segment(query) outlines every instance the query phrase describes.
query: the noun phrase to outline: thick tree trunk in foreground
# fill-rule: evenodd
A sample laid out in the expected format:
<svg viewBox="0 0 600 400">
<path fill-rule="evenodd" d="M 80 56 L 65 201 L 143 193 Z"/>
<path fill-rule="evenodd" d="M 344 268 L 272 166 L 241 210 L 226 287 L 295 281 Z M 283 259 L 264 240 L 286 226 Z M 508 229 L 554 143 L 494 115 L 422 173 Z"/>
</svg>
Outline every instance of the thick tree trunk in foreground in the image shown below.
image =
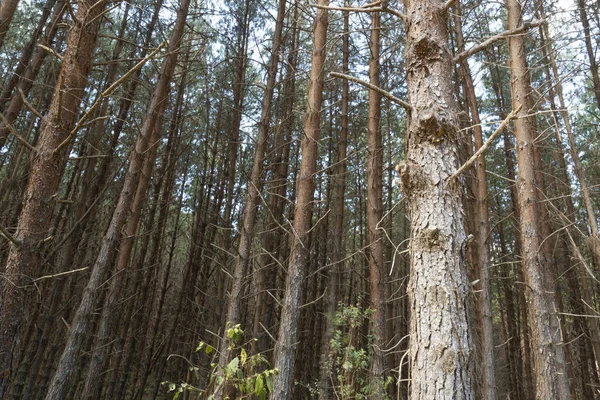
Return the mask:
<svg viewBox="0 0 600 400">
<path fill-rule="evenodd" d="M 34 288 L 30 285 L 40 272 L 40 256 L 39 245 L 48 232 L 58 186 L 67 161 L 67 146 L 62 144 L 72 139 L 71 132 L 76 123 L 83 91 L 86 85 L 100 21 L 99 15 L 103 12 L 106 1 L 99 2 L 88 0 L 82 0 L 79 4 L 78 11 L 70 31 L 58 81 L 50 108 L 43 120 L 41 138 L 33 162 L 24 201 L 24 205 L 15 236 L 19 244 L 12 244 L 5 271 L 5 276 L 0 283 L 0 292 L 2 296 L 0 315 L 0 396 L 1 398 L 13 368 L 13 358 L 20 347 L 18 331 L 20 325 L 28 314 L 29 306 L 27 298 L 29 291 Z"/>
<path fill-rule="evenodd" d="M 449 180 L 458 167 L 458 119 L 452 84 L 452 63 L 448 47 L 447 25 L 448 13 L 442 0 L 407 1 L 407 25 L 406 58 L 409 101 L 413 107 L 408 126 L 407 160 L 399 166 L 402 191 L 408 196 L 411 224 L 411 265 L 409 295 L 411 304 L 410 345 L 411 399 L 474 399 L 471 369 L 473 347 L 467 311 L 470 288 L 464 264 L 465 240 L 460 184 L 456 179 Z"/>
<path fill-rule="evenodd" d="M 320 112 L 322 104 L 328 18 L 327 10 L 318 9 L 314 26 L 311 68 L 308 89 L 307 109 L 304 118 L 304 136 L 302 142 L 302 160 L 298 177 L 298 193 L 295 212 L 291 254 L 287 273 L 285 295 L 282 303 L 280 324 L 278 340 L 274 350 L 275 368 L 279 369 L 279 374 L 275 379 L 271 400 L 285 400 L 290 399 L 292 394 L 295 357 L 298 333 L 304 274 L 310 250 L 309 245 L 309 233 L 312 223 L 312 214 L 315 185 L 314 176 L 316 172 L 318 153 L 318 142 L 320 138 Z M 328 0 L 319 0 L 318 4 L 324 7 L 328 6 Z"/>
<path fill-rule="evenodd" d="M 108 229 L 103 238 L 101 248 L 94 264 L 88 284 L 85 288 L 81 302 L 74 317 L 69 336 L 46 398 L 50 400 L 63 398 L 72 381 L 77 358 L 82 348 L 85 336 L 90 327 L 93 314 L 100 292 L 100 288 L 115 256 L 116 248 L 121 238 L 123 229 L 129 215 L 135 214 L 132 208 L 140 180 L 144 183 L 149 177 L 140 178 L 147 153 L 158 134 L 156 130 L 167 103 L 170 83 L 175 67 L 179 48 L 185 26 L 190 0 L 183 0 L 180 5 L 175 26 L 171 35 L 166 57 L 163 62 L 160 76 L 157 83 L 141 129 L 141 133 L 130 155 L 128 169 L 122 189 Z M 112 279 L 124 279 L 121 275 Z M 106 306 L 111 308 L 113 304 L 109 302 Z M 116 294 L 108 293 L 109 298 Z"/>
<path fill-rule="evenodd" d="M 488 246 L 489 232 L 489 215 L 487 199 L 488 193 L 485 155 L 481 154 L 477 159 L 475 167 L 476 171 L 475 188 L 475 222 L 476 270 L 476 275 L 479 281 L 475 288 L 480 293 L 476 298 L 476 304 L 481 333 L 482 387 L 482 396 L 487 400 L 496 400 L 496 384 L 494 364 L 494 352 L 491 289 L 490 284 L 490 267 Z M 476 152 L 483 146 L 483 136 L 474 86 L 468 62 L 464 60 L 461 64 L 461 70 L 465 88 L 465 93 L 471 116 Z M 464 51 L 464 43 L 462 30 L 460 5 L 458 1 L 455 6 L 457 13 L 454 17 L 457 41 L 459 51 Z"/>
<path fill-rule="evenodd" d="M 522 107 L 514 124 L 517 143 L 517 158 L 518 166 L 517 183 L 523 270 L 526 286 L 525 291 L 528 310 L 528 319 L 530 323 L 532 351 L 536 375 L 536 399 L 567 399 L 569 389 L 563 387 L 557 374 L 566 372 L 560 370 L 557 360 L 554 335 L 559 333 L 554 331 L 551 319 L 556 317 L 551 309 L 547 298 L 544 274 L 549 266 L 543 264 L 543 259 L 540 254 L 541 236 L 540 224 L 541 220 L 538 207 L 538 191 L 534 163 L 536 150 L 534 141 L 536 135 L 534 122 L 530 116 L 532 105 L 530 97 L 530 83 L 528 67 L 525 58 L 525 50 L 522 36 L 516 35 L 508 38 L 513 110 Z M 521 25 L 521 7 L 517 0 L 507 0 L 506 5 L 508 12 L 508 29 L 515 29 Z"/>
</svg>

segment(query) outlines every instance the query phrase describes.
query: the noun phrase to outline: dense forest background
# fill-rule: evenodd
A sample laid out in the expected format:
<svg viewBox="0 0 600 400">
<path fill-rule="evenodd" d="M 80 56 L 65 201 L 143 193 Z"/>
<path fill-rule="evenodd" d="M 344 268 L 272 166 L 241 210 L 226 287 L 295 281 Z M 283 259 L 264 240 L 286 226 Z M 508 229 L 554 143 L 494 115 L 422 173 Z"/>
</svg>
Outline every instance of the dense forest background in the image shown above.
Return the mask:
<svg viewBox="0 0 600 400">
<path fill-rule="evenodd" d="M 136 0 L 1 0 L 0 9 L 0 375 L 1 399 L 152 399 L 156 398 L 387 399 L 600 399 L 600 241 L 597 216 L 600 197 L 600 81 L 597 62 L 600 45 L 600 2 L 593 0 L 419 1 L 362 3 L 292 0 Z"/>
</svg>

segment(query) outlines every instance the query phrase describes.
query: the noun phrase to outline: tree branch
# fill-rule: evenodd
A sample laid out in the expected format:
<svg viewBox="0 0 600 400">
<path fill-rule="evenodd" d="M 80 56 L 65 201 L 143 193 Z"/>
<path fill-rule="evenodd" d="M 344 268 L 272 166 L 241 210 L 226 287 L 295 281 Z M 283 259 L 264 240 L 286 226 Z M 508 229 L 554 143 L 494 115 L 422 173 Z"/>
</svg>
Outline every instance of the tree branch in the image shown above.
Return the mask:
<svg viewBox="0 0 600 400">
<path fill-rule="evenodd" d="M 18 247 L 20 246 L 20 242 L 12 235 L 1 225 L 0 226 L 0 234 L 6 238 L 8 240 Z"/>
<path fill-rule="evenodd" d="M 85 267 L 77 269 L 63 272 L 55 274 L 47 275 L 35 279 L 31 282 L 36 282 L 42 280 L 58 277 L 70 274 L 87 270 L 90 267 Z"/>
<path fill-rule="evenodd" d="M 496 138 L 504 129 L 513 118 L 515 118 L 516 114 L 521 110 L 522 106 L 520 104 L 517 109 L 512 111 L 511 112 L 500 125 L 497 129 L 488 139 L 476 152 L 473 156 L 456 171 L 448 180 L 449 181 L 453 180 L 457 178 L 467 169 L 474 163 L 479 156 L 483 154 Z"/>
<path fill-rule="evenodd" d="M 166 45 L 166 41 L 160 44 L 157 48 L 128 71 L 120 78 L 104 91 L 100 94 L 94 103 L 82 117 L 78 122 L 67 138 L 54 150 L 55 153 L 59 151 L 69 143 L 73 139 L 77 132 L 85 122 L 99 106 L 105 98 L 109 96 L 125 81 L 135 72 L 143 66 L 147 61 L 151 59 Z"/>
<path fill-rule="evenodd" d="M 36 148 L 31 145 L 28 141 L 21 137 L 6 119 L 2 113 L 0 113 L 0 118 L 2 122 L 6 128 L 11 134 L 17 138 L 17 140 L 30 150 L 34 152 L 37 152 Z"/>
<path fill-rule="evenodd" d="M 377 12 L 384 12 L 389 13 L 405 21 L 406 19 L 405 15 L 396 10 L 392 9 L 388 7 L 376 6 L 381 2 L 377 1 L 378 2 L 371 3 L 361 7 L 345 7 L 327 6 L 323 6 L 316 4 L 311 4 L 311 6 L 318 9 L 322 9 L 334 11 L 362 12 L 370 13 Z"/>
<path fill-rule="evenodd" d="M 403 107 L 410 112 L 414 109 L 410 104 L 396 97 L 390 93 L 378 87 L 367 82 L 352 76 L 336 72 L 330 72 L 330 76 L 351 81 L 357 83 L 377 92 L 392 101 Z"/>
<path fill-rule="evenodd" d="M 475 46 L 468 50 L 464 51 L 460 53 L 454 57 L 453 61 L 457 63 L 462 61 L 467 58 L 483 50 L 491 44 L 496 41 L 506 37 L 524 32 L 534 27 L 536 27 L 546 22 L 545 20 L 537 20 L 539 21 L 526 22 L 521 26 L 515 29 L 502 32 L 489 38 L 483 42 Z"/>
</svg>

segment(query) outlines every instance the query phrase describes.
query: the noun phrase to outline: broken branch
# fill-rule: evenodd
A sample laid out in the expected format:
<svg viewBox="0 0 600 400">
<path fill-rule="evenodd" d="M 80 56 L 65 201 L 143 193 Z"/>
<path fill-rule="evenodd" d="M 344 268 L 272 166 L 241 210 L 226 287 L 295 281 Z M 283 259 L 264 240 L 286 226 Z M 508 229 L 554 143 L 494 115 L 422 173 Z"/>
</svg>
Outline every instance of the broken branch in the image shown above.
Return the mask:
<svg viewBox="0 0 600 400">
<path fill-rule="evenodd" d="M 413 107 L 408 103 L 400 99 L 388 92 L 384 90 L 379 87 L 357 78 L 352 76 L 336 72 L 330 72 L 330 76 L 334 77 L 348 80 L 357 83 L 377 92 L 392 101 L 403 107 L 408 111 L 412 111 Z"/>
<path fill-rule="evenodd" d="M 453 61 L 457 63 L 462 61 L 467 58 L 483 50 L 491 44 L 496 41 L 509 36 L 521 33 L 545 23 L 545 20 L 538 20 L 540 21 L 526 22 L 521 26 L 515 29 L 502 32 L 489 38 L 483 42 L 475 46 L 468 50 L 462 52 L 454 57 Z"/>
<path fill-rule="evenodd" d="M 517 109 L 512 111 L 504 120 L 496 130 L 476 152 L 473 156 L 456 171 L 448 180 L 449 181 L 457 178 L 476 161 L 477 158 L 484 153 L 491 144 L 496 138 L 504 129 L 512 119 L 514 119 L 517 113 L 521 110 L 522 106 L 520 104 Z"/>
</svg>

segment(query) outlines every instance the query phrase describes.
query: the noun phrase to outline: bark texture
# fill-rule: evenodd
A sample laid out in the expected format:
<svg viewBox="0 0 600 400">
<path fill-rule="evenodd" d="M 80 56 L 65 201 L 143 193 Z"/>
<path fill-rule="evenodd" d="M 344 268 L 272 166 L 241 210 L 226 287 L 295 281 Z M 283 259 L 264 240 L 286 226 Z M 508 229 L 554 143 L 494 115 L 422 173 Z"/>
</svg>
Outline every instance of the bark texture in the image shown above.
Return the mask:
<svg viewBox="0 0 600 400">
<path fill-rule="evenodd" d="M 0 398 L 13 369 L 15 356 L 20 347 L 18 331 L 28 313 L 29 305 L 28 296 L 33 289 L 32 282 L 40 272 L 40 245 L 51 227 L 50 222 L 61 177 L 67 161 L 67 143 L 73 138 L 72 131 L 75 125 L 90 68 L 100 20 L 99 16 L 103 11 L 107 1 L 96 2 L 91 0 L 82 0 L 79 4 L 78 10 L 69 33 L 67 48 L 62 61 L 60 73 L 49 111 L 42 121 L 41 136 L 32 165 L 24 202 L 15 237 L 19 244 L 12 244 L 5 271 L 5 279 L 0 280 L 0 291 L 2 299 L 0 313 Z"/>
<path fill-rule="evenodd" d="M 129 158 L 129 164 L 124 183 L 108 229 L 103 238 L 100 250 L 92 269 L 91 275 L 73 320 L 69 336 L 46 398 L 47 400 L 63 398 L 68 390 L 73 379 L 76 360 L 82 348 L 86 334 L 90 327 L 94 310 L 100 294 L 100 288 L 115 257 L 116 249 L 122 236 L 124 226 L 129 216 L 134 216 L 137 210 L 133 209 L 134 199 L 140 196 L 136 193 L 140 182 L 144 183 L 149 177 L 140 178 L 146 158 L 150 157 L 147 152 L 157 139 L 157 127 L 168 101 L 169 86 L 175 67 L 179 48 L 185 26 L 190 0 L 183 0 L 178 9 L 176 23 L 171 36 L 166 56 L 163 62 L 160 76 L 157 83 L 141 129 L 141 133 Z M 105 305 L 110 308 L 114 302 L 114 298 Z M 114 276 L 113 280 L 124 279 L 124 276 Z M 109 293 L 109 298 L 114 297 L 116 293 Z"/>
<path fill-rule="evenodd" d="M 476 176 L 475 183 L 475 240 L 476 264 L 474 268 L 479 281 L 475 288 L 480 293 L 476 298 L 476 306 L 478 314 L 478 320 L 480 327 L 482 387 L 482 396 L 488 400 L 496 400 L 496 385 L 494 359 L 494 352 L 491 290 L 490 283 L 490 268 L 488 244 L 489 232 L 489 213 L 487 200 L 488 192 L 485 154 L 481 154 L 477 159 L 475 165 Z M 468 63 L 465 59 L 461 64 L 461 71 L 465 93 L 472 120 L 475 151 L 479 150 L 483 145 L 483 135 L 473 80 Z M 460 51 L 464 51 L 464 43 L 462 31 L 460 3 L 458 1 L 455 7 L 457 12 L 454 18 L 457 42 Z"/>
<path fill-rule="evenodd" d="M 19 2 L 19 0 L 3 0 L 0 6 L 0 48 L 2 48 L 4 40 L 8 31 L 13 17 Z"/>
<path fill-rule="evenodd" d="M 546 293 L 545 278 L 544 274 L 550 266 L 543 264 L 545 260 L 541 255 L 541 218 L 539 214 L 535 164 L 535 122 L 531 116 L 532 106 L 530 95 L 530 80 L 528 67 L 526 61 L 523 37 L 519 35 L 508 38 L 513 110 L 521 107 L 514 124 L 516 140 L 518 170 L 517 175 L 518 206 L 520 217 L 520 225 L 523 273 L 526 285 L 525 291 L 529 321 L 531 329 L 531 344 L 536 378 L 535 395 L 536 399 L 566 399 L 568 395 L 568 388 L 564 388 L 557 374 L 564 373 L 558 366 L 555 336 L 560 334 L 553 329 L 552 318 L 556 318 L 551 309 L 549 299 Z M 508 15 L 508 29 L 514 29 L 522 24 L 522 9 L 517 0 L 506 0 Z"/>
<path fill-rule="evenodd" d="M 282 304 L 280 325 L 278 340 L 274 349 L 275 367 L 280 371 L 275 380 L 271 400 L 283 400 L 290 399 L 292 394 L 294 369 L 300 314 L 300 309 L 305 270 L 310 251 L 309 244 L 315 185 L 315 175 L 317 166 L 318 150 L 318 142 L 320 138 L 320 119 L 323 94 L 328 18 L 327 9 L 318 9 L 314 26 L 310 76 L 308 85 L 307 108 L 304 117 L 304 135 L 301 148 L 302 160 L 297 179 L 298 185 L 290 259 L 287 272 L 285 293 Z M 326 8 L 329 0 L 319 0 L 318 4 Z"/>
<path fill-rule="evenodd" d="M 384 355 L 386 327 L 385 302 L 385 279 L 382 234 L 380 224 L 383 207 L 382 199 L 383 193 L 382 171 L 383 165 L 383 151 L 381 131 L 381 94 L 374 90 L 369 90 L 368 145 L 367 174 L 367 215 L 369 250 L 369 263 L 371 307 L 374 311 L 372 319 L 372 329 L 374 337 L 370 376 L 370 398 L 379 399 L 384 396 L 384 381 L 385 368 Z M 380 64 L 380 14 L 376 11 L 372 16 L 372 22 L 370 40 L 369 82 L 377 88 L 380 84 L 379 72 Z"/>
<path fill-rule="evenodd" d="M 413 107 L 408 124 L 407 159 L 399 165 L 401 189 L 408 197 L 411 226 L 411 264 L 409 293 L 411 305 L 410 340 L 411 399 L 474 399 L 474 394 L 471 374 L 472 352 L 472 341 L 467 311 L 470 288 L 464 264 L 465 240 L 460 185 L 457 181 L 448 179 L 458 167 L 458 120 L 452 85 L 452 62 L 448 47 L 448 12 L 442 0 L 406 1 L 407 14 L 406 64 L 409 101 Z"/>
</svg>

